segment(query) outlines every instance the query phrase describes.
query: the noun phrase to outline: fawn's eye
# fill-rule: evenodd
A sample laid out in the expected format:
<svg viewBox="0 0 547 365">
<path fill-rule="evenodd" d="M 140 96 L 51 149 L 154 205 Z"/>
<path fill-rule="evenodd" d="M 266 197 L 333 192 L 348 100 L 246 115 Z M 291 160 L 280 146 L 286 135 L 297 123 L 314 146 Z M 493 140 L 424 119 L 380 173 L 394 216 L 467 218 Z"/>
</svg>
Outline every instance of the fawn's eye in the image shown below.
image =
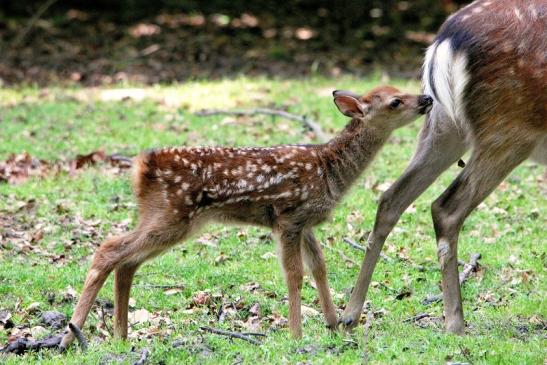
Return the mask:
<svg viewBox="0 0 547 365">
<path fill-rule="evenodd" d="M 389 105 L 391 107 L 389 108 L 395 109 L 401 105 L 402 103 L 403 102 L 399 99 L 395 99 L 391 101 Z"/>
</svg>

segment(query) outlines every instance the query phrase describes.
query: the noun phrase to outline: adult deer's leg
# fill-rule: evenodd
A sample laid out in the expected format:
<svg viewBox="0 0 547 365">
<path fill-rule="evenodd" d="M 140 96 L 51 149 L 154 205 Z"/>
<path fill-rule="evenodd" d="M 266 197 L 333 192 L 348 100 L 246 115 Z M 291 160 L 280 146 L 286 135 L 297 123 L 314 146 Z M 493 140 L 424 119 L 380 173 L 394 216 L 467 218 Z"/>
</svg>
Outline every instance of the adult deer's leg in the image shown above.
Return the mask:
<svg viewBox="0 0 547 365">
<path fill-rule="evenodd" d="M 115 270 L 115 274 L 114 293 L 115 297 L 114 314 L 114 335 L 122 339 L 127 339 L 128 329 L 128 310 L 130 290 L 135 272 L 138 268 L 138 264 L 131 263 L 122 265 Z"/>
<path fill-rule="evenodd" d="M 327 271 L 323 254 L 320 246 L 311 230 L 307 230 L 303 232 L 302 250 L 304 262 L 312 274 L 316 282 L 320 302 L 325 319 L 329 328 L 332 330 L 336 329 L 337 321 L 335 309 L 331 296 L 330 289 L 327 277 Z"/>
<path fill-rule="evenodd" d="M 534 143 L 521 143 L 518 138 L 508 137 L 503 141 L 503 136 L 497 136 L 491 145 L 479 144 L 475 148 L 469 162 L 465 168 L 447 189 L 432 205 L 432 213 L 438 248 L 438 256 L 441 268 L 442 278 L 442 288 L 444 305 L 446 330 L 461 335 L 464 331 L 464 322 L 458 273 L 457 254 L 458 235 L 465 220 L 472 210 L 484 200 L 514 168 L 529 156 L 534 146 Z"/>
<path fill-rule="evenodd" d="M 422 192 L 426 190 L 439 175 L 462 156 L 466 149 L 464 141 L 463 131 L 457 129 L 456 125 L 450 120 L 436 103 L 428 115 L 421 131 L 416 152 L 405 171 L 389 189 L 383 193 L 380 199 L 373 230 L 369 237 L 366 254 L 349 302 L 339 322 L 348 329 L 354 328 L 358 323 L 374 269 L 380 255 L 384 242 L 404 211 Z"/>
<path fill-rule="evenodd" d="M 288 288 L 289 316 L 289 327 L 291 334 L 294 338 L 302 338 L 301 304 L 301 292 L 303 277 L 303 267 L 301 251 L 302 234 L 300 230 L 292 230 L 284 229 L 279 234 L 281 261 L 285 276 Z"/>
</svg>

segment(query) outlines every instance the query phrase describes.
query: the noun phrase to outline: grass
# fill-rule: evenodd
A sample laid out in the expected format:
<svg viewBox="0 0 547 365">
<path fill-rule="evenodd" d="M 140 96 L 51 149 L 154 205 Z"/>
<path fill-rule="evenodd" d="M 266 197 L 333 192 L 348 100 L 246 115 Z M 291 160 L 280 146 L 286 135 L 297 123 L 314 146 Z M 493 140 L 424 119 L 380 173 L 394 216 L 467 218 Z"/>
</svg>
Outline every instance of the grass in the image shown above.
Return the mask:
<svg viewBox="0 0 547 365">
<path fill-rule="evenodd" d="M 423 364 L 457 362 L 480 364 L 542 364 L 546 359 L 545 246 L 546 207 L 544 169 L 528 161 L 521 166 L 468 218 L 461 235 L 459 253 L 465 261 L 473 251 L 482 253 L 482 270 L 465 284 L 462 292 L 469 335 L 460 337 L 445 333 L 437 321 L 424 321 L 423 327 L 403 320 L 425 311 L 436 317 L 443 315 L 440 303 L 425 308 L 420 302 L 429 293 L 437 293 L 440 280 L 429 206 L 460 170 L 454 165 L 405 213 L 386 243 L 384 252 L 394 260 L 378 263 L 366 305 L 376 313 L 365 345 L 363 324 L 351 335 L 329 334 L 321 317 L 311 313 L 305 317 L 303 340 L 291 340 L 286 326 L 270 327 L 265 318 L 287 317 L 286 288 L 274 254 L 275 248 L 263 229 L 216 225 L 142 267 L 135 280 L 132 311 L 143 309 L 164 319 L 162 323 L 145 322 L 132 327 L 133 338 L 124 343 L 101 333 L 102 321 L 94 310 L 83 329 L 91 341 L 91 349 L 85 354 L 74 346 L 64 355 L 47 350 L 18 357 L 0 355 L 0 364 L 58 364 L 133 363 L 144 346 L 151 350 L 149 363 L 178 364 L 286 363 L 349 364 L 364 362 L 364 353 L 370 363 Z M 350 79 L 273 80 L 241 79 L 144 88 L 124 86 L 127 90 L 63 88 L 35 89 L 30 87 L 0 90 L 0 160 L 24 151 L 45 160 L 62 160 L 103 148 L 106 152 L 133 155 L 142 149 L 170 145 L 269 145 L 312 141 L 296 122 L 266 117 L 241 118 L 193 116 L 197 109 L 223 107 L 288 106 L 291 112 L 313 116 L 329 133 L 341 128 L 346 121 L 331 102 L 330 90 L 345 88 L 364 92 L 379 81 Z M 122 222 L 134 221 L 135 214 L 128 174 L 117 174 L 100 163 L 73 176 L 63 173 L 17 185 L 0 184 L 0 214 L 12 217 L 31 233 L 41 229 L 45 235 L 34 243 L 35 251 L 22 253 L 16 241 L 5 234 L 11 227 L 0 228 L 4 241 L 0 247 L 0 309 L 9 311 L 16 326 L 35 329 L 40 323 L 39 311 L 56 310 L 71 316 L 75 300 L 63 296 L 69 287 L 80 291 L 93 249 Z M 363 255 L 343 242 L 345 236 L 358 240 L 372 228 L 380 187 L 398 178 L 412 154 L 421 120 L 397 132 L 336 211 L 332 220 L 316 230 L 319 239 L 330 247 L 325 253 L 336 304 L 341 310 L 349 298 Z M 261 332 L 270 329 L 261 347 L 198 331 L 201 325 L 235 330 L 248 319 L 253 304 L 260 304 Z M 193 298 L 199 291 L 208 291 L 214 306 L 233 301 L 238 309 L 219 324 L 208 306 L 192 306 Z M 319 311 L 311 279 L 304 280 L 303 304 Z M 171 293 L 145 285 L 182 284 L 184 289 Z M 99 295 L 102 300 L 113 301 L 111 277 Z M 400 81 L 393 83 L 408 90 L 418 90 L 417 83 Z M 11 329 L 0 331 L 0 343 L 6 344 Z M 261 289 L 249 290 L 246 285 L 255 281 Z M 411 295 L 398 300 L 396 295 L 406 291 Z M 119 101 L 125 93 L 133 96 L 132 100 Z M 33 312 L 31 303 L 39 303 Z"/>
</svg>

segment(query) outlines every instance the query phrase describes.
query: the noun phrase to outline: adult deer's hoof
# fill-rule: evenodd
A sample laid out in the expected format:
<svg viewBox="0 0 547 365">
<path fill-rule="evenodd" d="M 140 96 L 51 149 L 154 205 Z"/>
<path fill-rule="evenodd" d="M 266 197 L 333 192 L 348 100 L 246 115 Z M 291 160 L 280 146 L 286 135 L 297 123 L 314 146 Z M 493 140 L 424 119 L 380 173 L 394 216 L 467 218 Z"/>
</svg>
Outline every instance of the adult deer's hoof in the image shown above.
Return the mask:
<svg viewBox="0 0 547 365">
<path fill-rule="evenodd" d="M 347 332 L 351 332 L 357 325 L 359 322 L 359 317 L 355 318 L 355 315 L 351 314 L 347 314 L 345 313 L 339 318 L 338 323 L 339 325 L 342 329 L 343 330 Z"/>
</svg>

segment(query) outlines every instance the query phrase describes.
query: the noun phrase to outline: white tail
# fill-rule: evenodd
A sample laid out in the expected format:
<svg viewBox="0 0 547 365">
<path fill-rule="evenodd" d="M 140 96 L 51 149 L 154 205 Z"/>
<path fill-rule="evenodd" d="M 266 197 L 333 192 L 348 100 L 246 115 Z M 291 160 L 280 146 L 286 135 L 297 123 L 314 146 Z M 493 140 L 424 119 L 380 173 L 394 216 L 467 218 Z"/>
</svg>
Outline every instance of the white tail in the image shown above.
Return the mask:
<svg viewBox="0 0 547 365">
<path fill-rule="evenodd" d="M 466 218 L 516 166 L 529 157 L 547 164 L 547 41 L 547 2 L 543 0 L 483 0 L 474 2 L 451 16 L 441 28 L 433 44 L 427 51 L 423 71 L 423 87 L 436 101 L 423 126 L 415 155 L 404 173 L 381 197 L 373 231 L 370 235 L 368 249 L 350 301 L 341 320 L 346 326 L 351 327 L 357 324 L 376 263 L 385 240 L 407 207 L 444 171 L 470 148 L 472 152 L 467 165 L 450 186 L 431 206 L 438 247 L 438 255 L 442 272 L 442 286 L 447 331 L 463 334 L 464 324 L 457 264 L 457 245 L 459 231 Z"/>
</svg>

